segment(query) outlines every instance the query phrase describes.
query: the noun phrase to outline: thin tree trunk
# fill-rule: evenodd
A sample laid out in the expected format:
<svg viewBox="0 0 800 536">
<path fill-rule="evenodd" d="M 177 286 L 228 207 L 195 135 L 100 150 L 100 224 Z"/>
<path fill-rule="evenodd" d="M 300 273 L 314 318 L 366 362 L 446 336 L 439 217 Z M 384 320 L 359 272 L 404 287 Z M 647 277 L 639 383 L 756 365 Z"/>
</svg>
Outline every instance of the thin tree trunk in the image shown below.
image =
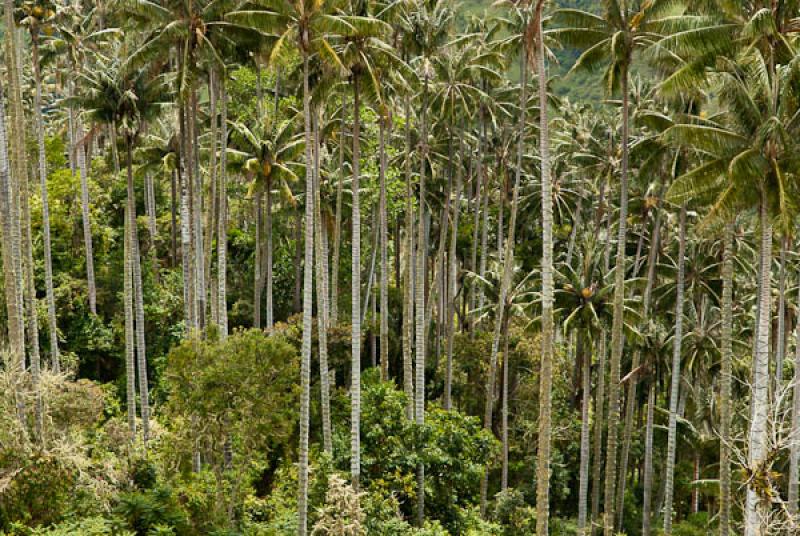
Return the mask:
<svg viewBox="0 0 800 536">
<path fill-rule="evenodd" d="M 514 260 L 515 229 L 517 218 L 520 183 L 521 179 L 526 115 L 527 91 L 527 75 L 526 56 L 524 52 L 521 58 L 522 68 L 522 75 L 520 99 L 521 111 L 519 121 L 519 137 L 517 155 L 517 166 L 509 222 L 508 237 L 505 243 L 505 251 L 503 257 L 503 271 L 497 307 L 486 390 L 486 399 L 483 425 L 486 430 L 491 430 L 492 424 L 494 393 L 496 379 L 497 357 L 505 314 L 509 314 L 508 307 L 508 299 Z M 481 487 L 481 513 L 485 516 L 486 508 L 488 481 L 488 465 L 485 470 Z M 541 473 L 541 465 L 537 463 L 537 474 L 549 474 L 549 472 Z M 544 368 L 540 374 L 547 374 L 549 369 Z M 549 419 L 549 411 L 544 417 Z M 546 520 L 544 525 L 538 527 L 547 527 Z M 548 428 L 544 433 L 550 433 Z M 546 273 L 542 278 L 547 279 Z M 545 179 L 543 183 L 550 183 Z M 548 269 L 543 265 L 543 270 Z"/>
<path fill-rule="evenodd" d="M 227 197 L 227 175 L 226 171 L 227 161 L 227 138 L 228 134 L 227 123 L 227 93 L 226 84 L 227 74 L 224 69 L 219 79 L 221 106 L 221 126 L 219 186 L 218 229 L 217 235 L 218 289 L 217 293 L 218 305 L 218 322 L 221 336 L 224 340 L 228 333 L 227 296 L 227 222 L 228 218 Z"/>
<path fill-rule="evenodd" d="M 786 262 L 787 250 L 790 246 L 788 235 L 784 235 L 781 240 L 778 302 L 777 311 L 777 323 L 775 367 L 775 387 L 774 396 L 776 400 L 781 396 L 783 385 L 783 365 L 785 353 L 786 337 L 786 331 L 785 322 L 786 318 L 785 305 L 786 281 Z"/>
<path fill-rule="evenodd" d="M 455 328 L 454 319 L 457 307 L 457 286 L 458 266 L 457 249 L 458 231 L 462 190 L 462 184 L 463 162 L 459 161 L 456 176 L 456 183 L 451 235 L 449 247 L 449 273 L 448 277 L 449 289 L 448 310 L 446 318 L 447 334 L 447 359 L 443 408 L 449 411 L 452 406 L 451 393 L 452 389 L 453 355 Z M 459 154 L 463 155 L 463 149 L 462 136 L 459 136 Z"/>
<path fill-rule="evenodd" d="M 256 329 L 261 329 L 262 281 L 262 268 L 261 264 L 262 260 L 261 247 L 262 240 L 261 236 L 262 232 L 262 201 L 263 191 L 257 190 L 254 195 L 254 218 L 255 228 L 254 259 L 254 273 L 253 324 Z M 269 187 L 267 185 L 267 196 Z"/>
<path fill-rule="evenodd" d="M 406 396 L 406 416 L 408 420 L 414 420 L 415 404 L 413 370 L 413 354 L 414 338 L 413 334 L 414 298 L 416 285 L 414 276 L 415 266 L 414 229 L 414 211 L 412 199 L 412 193 L 410 121 L 410 97 L 406 96 L 404 100 L 405 133 L 406 143 L 404 163 L 405 169 L 406 195 L 406 219 L 405 223 L 406 237 L 406 257 L 403 296 L 404 309 L 403 314 L 403 376 L 404 392 Z"/>
<path fill-rule="evenodd" d="M 684 305 L 686 232 L 686 206 L 682 205 L 680 213 L 679 244 L 677 286 L 673 341 L 673 356 L 672 360 L 669 417 L 665 483 L 666 487 L 665 494 L 663 525 L 664 535 L 668 536 L 672 534 L 673 511 L 674 475 L 677 435 L 677 426 L 679 391 L 681 376 L 681 349 L 683 337 L 682 329 L 683 325 Z"/>
<path fill-rule="evenodd" d="M 305 158 L 306 162 L 305 177 L 306 194 L 305 199 L 305 262 L 303 268 L 303 324 L 301 352 L 301 394 L 299 446 L 298 496 L 298 536 L 307 536 L 309 452 L 310 388 L 311 346 L 312 324 L 313 288 L 314 194 L 314 187 L 312 163 L 312 136 L 309 81 L 309 60 L 308 53 L 303 51 L 303 108 L 305 135 Z M 303 42 L 308 40 L 307 30 L 304 29 Z"/>
<path fill-rule="evenodd" d="M 769 409 L 769 342 L 771 299 L 770 268 L 771 264 L 772 230 L 765 198 L 766 194 L 762 192 L 760 211 L 761 253 L 761 272 L 759 276 L 759 290 L 760 296 L 758 320 L 759 324 L 756 351 L 753 361 L 753 378 L 752 397 L 753 417 L 750 424 L 748 462 L 750 470 L 759 472 L 765 470 L 762 466 L 768 454 L 767 445 L 767 421 Z M 748 485 L 745 506 L 745 536 L 760 536 L 763 532 L 766 515 L 766 505 L 752 485 Z M 760 479 L 760 473 L 754 476 Z"/>
<path fill-rule="evenodd" d="M 334 326 L 338 325 L 338 284 L 340 260 L 342 208 L 343 188 L 345 176 L 344 167 L 344 152 L 346 120 L 347 116 L 346 109 L 346 96 L 343 92 L 341 100 L 340 137 L 339 144 L 339 170 L 336 194 L 336 209 L 334 230 L 333 251 L 331 279 L 331 325 Z"/>
<path fill-rule="evenodd" d="M 380 191 L 379 195 L 380 263 L 380 318 L 379 337 L 381 379 L 386 382 L 389 378 L 389 352 L 388 319 L 389 315 L 388 294 L 388 235 L 386 178 L 387 158 L 385 144 L 385 134 L 387 118 L 379 118 L 379 156 L 380 160 L 379 173 Z"/>
<path fill-rule="evenodd" d="M 177 169 L 172 169 L 170 176 L 170 188 L 171 192 L 170 201 L 170 250 L 171 266 L 173 267 L 177 266 L 177 204 Z"/>
<path fill-rule="evenodd" d="M 581 536 L 586 536 L 591 533 L 591 528 L 587 522 L 588 514 L 589 473 L 591 441 L 590 418 L 591 392 L 591 343 L 583 334 L 577 333 L 577 355 L 582 363 L 582 397 L 581 420 L 580 464 L 579 473 L 578 516 L 578 531 Z"/>
<path fill-rule="evenodd" d="M 218 167 L 219 129 L 218 124 L 219 108 L 218 104 L 220 90 L 218 77 L 214 69 L 210 69 L 208 80 L 210 137 L 210 142 L 208 162 L 209 169 L 207 173 L 209 177 L 207 206 L 205 210 L 205 231 L 203 238 L 204 263 L 203 268 L 207 283 L 207 287 L 211 295 L 210 306 L 212 323 L 219 323 L 218 312 L 218 303 L 213 296 L 218 293 L 214 291 L 212 271 L 212 257 L 214 238 L 215 233 L 218 229 L 221 218 L 218 196 L 218 182 L 219 172 Z M 201 192 L 205 193 L 207 189 L 203 188 Z M 222 338 L 227 334 L 221 334 Z"/>
<path fill-rule="evenodd" d="M 271 178 L 267 180 L 266 203 L 265 221 L 266 233 L 266 260 L 265 264 L 266 274 L 266 300 L 267 304 L 266 315 L 266 326 L 268 331 L 272 330 L 274 323 L 274 307 L 273 288 L 274 284 L 273 265 L 273 236 L 272 213 L 272 185 Z"/>
<path fill-rule="evenodd" d="M 733 240 L 734 226 L 732 222 L 725 227 L 722 274 L 723 283 L 721 311 L 721 346 L 720 401 L 720 467 L 719 471 L 720 491 L 719 532 L 720 536 L 731 536 L 731 450 L 732 440 L 731 433 L 732 415 L 731 400 L 732 378 L 732 329 L 733 279 Z M 790 510 L 792 502 L 792 483 L 794 483 L 796 505 L 797 478 L 790 478 L 789 496 Z M 799 400 L 798 393 L 798 384 L 795 383 L 795 409 Z M 800 358 L 800 345 L 797 346 L 796 361 Z M 797 451 L 798 442 L 794 442 L 792 450 Z M 796 375 L 800 373 L 800 366 L 795 365 Z M 796 408 L 793 417 L 793 424 L 798 412 Z M 790 470 L 790 474 L 798 475 Z"/>
<path fill-rule="evenodd" d="M 426 271 L 428 262 L 425 218 L 426 188 L 426 164 L 428 148 L 427 138 L 428 134 L 427 115 L 429 75 L 426 70 L 423 81 L 422 107 L 420 125 L 420 157 L 418 218 L 416 271 L 415 276 L 415 304 L 416 308 L 415 317 L 416 360 L 415 381 L 415 423 L 421 427 L 425 422 L 425 372 L 426 350 L 426 315 L 425 302 Z M 423 526 L 425 517 L 424 464 L 418 461 L 417 468 L 417 513 L 416 520 L 419 527 Z"/>
<path fill-rule="evenodd" d="M 617 529 L 621 530 L 624 517 L 625 497 L 629 456 L 634 424 L 633 420 L 637 398 L 637 389 L 639 374 L 635 373 L 629 380 L 627 397 L 619 475 L 617 499 Z M 655 216 L 647 261 L 648 266 L 647 281 L 643 295 L 643 318 L 645 322 L 649 322 L 649 315 L 651 303 L 652 291 L 655 281 L 659 247 L 661 218 L 661 210 Z M 632 354 L 631 372 L 639 368 L 641 355 L 637 348 Z M 638 265 L 639 252 L 637 252 L 637 261 L 634 266 Z"/>
<path fill-rule="evenodd" d="M 352 231 L 351 244 L 352 264 L 351 287 L 351 329 L 351 447 L 351 483 L 354 489 L 358 491 L 361 467 L 360 450 L 361 377 L 361 305 L 360 301 L 361 293 L 361 252 L 360 199 L 360 101 L 358 77 L 353 77 L 354 104 L 353 117 L 353 170 L 352 193 Z"/>
<path fill-rule="evenodd" d="M 645 448 L 644 463 L 643 486 L 642 527 L 642 536 L 651 536 L 651 526 L 652 516 L 651 511 L 652 495 L 653 473 L 653 441 L 654 419 L 654 408 L 656 401 L 656 388 L 654 377 L 650 382 L 648 393 L 647 414 L 645 433 Z"/>
<path fill-rule="evenodd" d="M 131 441 L 135 441 L 136 431 L 136 369 L 134 327 L 132 259 L 130 248 L 130 222 L 129 209 L 126 204 L 125 211 L 124 236 L 124 288 L 125 340 L 127 413 L 129 430 L 131 437 Z"/>
<path fill-rule="evenodd" d="M 318 317 L 317 322 L 320 372 L 321 407 L 324 452 L 333 455 L 331 418 L 330 411 L 330 389 L 328 361 L 328 343 L 327 339 L 328 321 L 327 269 L 325 261 L 327 257 L 327 245 L 323 243 L 324 232 L 321 215 L 320 182 L 318 163 L 319 146 L 315 138 L 315 185 L 314 190 L 315 234 L 316 288 Z"/>
<path fill-rule="evenodd" d="M 139 377 L 139 388 L 143 438 L 145 445 L 149 439 L 149 417 L 150 413 L 149 402 L 149 393 L 147 373 L 143 297 L 143 292 L 138 237 L 133 173 L 132 140 L 128 135 L 126 139 L 127 171 L 127 199 L 130 230 L 129 235 L 129 250 L 131 266 L 131 271 L 133 278 L 133 299 L 134 311 L 137 366 Z"/>
<path fill-rule="evenodd" d="M 535 16 L 536 30 L 536 53 L 540 118 L 540 154 L 541 176 L 543 242 L 542 269 L 542 354 L 540 370 L 538 445 L 536 474 L 537 478 L 537 532 L 544 535 L 549 534 L 549 492 L 552 422 L 551 423 L 553 340 L 553 312 L 554 292 L 553 269 L 553 227 L 552 188 L 550 172 L 549 133 L 547 107 L 547 77 L 543 28 L 543 16 L 544 0 L 537 0 Z M 517 164 L 518 182 L 520 169 L 522 165 L 522 151 L 520 147 Z M 521 115 L 524 119 L 526 103 L 524 98 Z M 514 243 L 513 227 L 508 240 Z M 514 203 L 516 203 L 518 185 L 515 185 Z M 523 75 L 523 84 L 526 79 Z"/>
<path fill-rule="evenodd" d="M 2 80 L 0 80 L 0 194 L 0 214 L 2 218 L 2 248 L 4 284 L 8 322 L 8 338 L 14 366 L 20 371 L 25 370 L 24 312 L 22 304 L 22 290 L 19 284 L 22 278 L 19 261 L 20 255 L 20 239 L 17 216 L 19 212 L 17 191 L 9 160 L 8 143 L 8 132 L 6 128 L 6 114 Z M 21 402 L 17 404 L 20 418 L 24 418 L 24 407 Z M 6 45 L 11 38 L 11 32 L 6 32 Z M 16 144 L 12 141 L 12 147 Z"/>
<path fill-rule="evenodd" d="M 503 358 L 503 369 L 502 382 L 501 431 L 502 453 L 501 480 L 501 491 L 506 491 L 508 487 L 509 441 L 508 420 L 508 412 L 509 406 L 508 402 L 509 392 L 509 369 L 510 363 L 508 333 L 508 320 L 507 315 L 503 327 L 503 339 L 504 343 Z"/>
<path fill-rule="evenodd" d="M 618 426 L 620 418 L 619 382 L 622 356 L 624 345 L 623 329 L 624 323 L 625 275 L 625 247 L 627 238 L 628 188 L 628 171 L 629 101 L 627 68 L 623 67 L 620 76 L 622 91 L 622 151 L 619 218 L 615 273 L 609 386 L 608 435 L 606 458 L 604 501 L 604 536 L 613 536 L 614 523 L 615 489 L 617 474 Z"/>
<path fill-rule="evenodd" d="M 77 114 L 75 123 L 76 135 L 76 144 L 70 149 L 76 153 L 77 168 L 80 174 L 81 188 L 81 209 L 85 252 L 88 292 L 89 307 L 92 314 L 97 314 L 96 305 L 96 286 L 93 256 L 93 244 L 89 200 L 88 177 L 88 168 L 86 155 L 85 136 L 81 115 Z M 73 83 L 68 86 L 73 90 Z"/>
</svg>

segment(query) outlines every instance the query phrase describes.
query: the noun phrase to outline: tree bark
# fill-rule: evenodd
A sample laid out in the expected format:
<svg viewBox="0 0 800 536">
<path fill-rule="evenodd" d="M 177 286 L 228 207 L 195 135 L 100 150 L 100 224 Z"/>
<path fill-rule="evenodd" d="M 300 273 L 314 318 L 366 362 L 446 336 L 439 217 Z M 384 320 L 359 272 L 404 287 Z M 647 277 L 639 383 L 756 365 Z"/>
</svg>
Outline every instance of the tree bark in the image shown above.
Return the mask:
<svg viewBox="0 0 800 536">
<path fill-rule="evenodd" d="M 298 500 L 298 536 L 306 536 L 307 532 L 309 453 L 310 383 L 313 290 L 314 198 L 314 187 L 312 163 L 312 136 L 309 81 L 309 61 L 308 52 L 303 51 L 303 110 L 305 134 L 305 158 L 306 162 L 305 177 L 306 194 L 305 199 L 305 260 L 303 268 L 303 299 L 301 359 L 301 392 L 299 444 Z M 307 43 L 308 39 L 307 29 L 303 29 L 303 42 Z"/>
<path fill-rule="evenodd" d="M 224 69 L 219 78 L 221 109 L 221 129 L 220 152 L 219 189 L 218 224 L 217 241 L 218 273 L 218 289 L 217 294 L 218 304 L 217 308 L 218 322 L 221 336 L 224 340 L 228 333 L 227 296 L 227 221 L 228 217 L 227 198 L 227 138 L 228 134 L 227 125 L 227 73 Z"/>
<path fill-rule="evenodd" d="M 731 451 L 732 439 L 731 434 L 732 414 L 731 401 L 733 353 L 732 349 L 733 257 L 733 237 L 734 229 L 732 221 L 725 228 L 722 273 L 723 285 L 721 311 L 721 364 L 720 387 L 720 467 L 719 471 L 720 491 L 719 532 L 720 536 L 730 536 L 731 532 L 730 520 L 731 514 Z M 793 481 L 790 476 L 789 501 L 791 511 L 792 497 L 792 481 L 797 492 L 797 474 L 789 471 L 796 476 Z M 798 401 L 798 384 L 795 383 L 795 409 Z M 793 424 L 798 413 L 797 408 L 793 415 Z M 794 442 L 792 451 L 797 451 L 797 442 Z M 795 364 L 796 378 L 800 368 Z M 796 353 L 796 362 L 800 357 L 800 353 Z M 800 351 L 800 344 L 796 347 Z"/>
<path fill-rule="evenodd" d="M 627 67 L 623 67 L 620 76 L 622 91 L 622 151 L 619 216 L 613 304 L 612 334 L 609 378 L 608 439 L 607 444 L 604 495 L 604 536 L 613 536 L 615 499 L 615 487 L 617 475 L 618 425 L 620 418 L 619 384 L 621 363 L 624 344 L 623 329 L 624 323 L 625 275 L 625 249 L 627 238 L 628 192 L 628 169 L 629 151 L 628 147 L 629 125 L 629 100 Z"/>
<path fill-rule="evenodd" d="M 554 292 L 553 269 L 553 217 L 548 118 L 547 113 L 547 77 L 543 28 L 543 16 L 544 0 L 537 0 L 535 16 L 536 30 L 535 40 L 538 81 L 538 91 L 540 115 L 540 151 L 543 241 L 542 270 L 542 354 L 540 370 L 539 416 L 537 462 L 536 474 L 537 478 L 537 532 L 544 535 L 549 534 L 549 492 L 552 422 L 551 423 L 553 340 L 553 314 Z M 522 163 L 522 151 L 520 148 L 517 165 L 519 174 Z M 516 204 L 518 183 L 515 187 L 513 203 Z M 514 243 L 513 226 L 508 241 Z M 522 117 L 524 118 L 526 102 L 523 98 Z M 511 209 L 517 211 L 513 204 Z M 515 219 L 515 211 L 511 219 Z"/>
<path fill-rule="evenodd" d="M 663 528 L 665 536 L 672 535 L 674 480 L 674 475 L 677 435 L 677 426 L 679 391 L 681 379 L 681 351 L 683 334 L 682 329 L 683 325 L 684 305 L 686 231 L 686 206 L 682 205 L 680 213 L 680 219 L 677 286 L 673 341 L 673 353 L 671 375 L 671 381 L 667 452 L 666 464 L 664 516 L 663 521 Z"/>
<path fill-rule="evenodd" d="M 353 117 L 353 169 L 352 192 L 352 226 L 351 247 L 352 263 L 351 286 L 351 393 L 351 484 L 355 490 L 359 490 L 359 483 L 361 467 L 360 452 L 361 377 L 361 262 L 360 191 L 360 101 L 358 77 L 353 77 L 354 104 Z"/>
<path fill-rule="evenodd" d="M 760 205 L 761 271 L 759 275 L 759 291 L 760 295 L 758 320 L 759 324 L 755 356 L 753 360 L 752 417 L 749 432 L 749 442 L 748 463 L 750 470 L 757 473 L 756 478 L 760 477 L 768 452 L 767 445 L 768 435 L 767 424 L 769 409 L 769 344 L 771 297 L 770 271 L 772 256 L 772 229 L 766 199 L 766 195 L 763 191 Z M 764 525 L 766 521 L 766 505 L 752 485 L 748 485 L 745 506 L 745 536 L 761 536 L 764 532 Z"/>
</svg>

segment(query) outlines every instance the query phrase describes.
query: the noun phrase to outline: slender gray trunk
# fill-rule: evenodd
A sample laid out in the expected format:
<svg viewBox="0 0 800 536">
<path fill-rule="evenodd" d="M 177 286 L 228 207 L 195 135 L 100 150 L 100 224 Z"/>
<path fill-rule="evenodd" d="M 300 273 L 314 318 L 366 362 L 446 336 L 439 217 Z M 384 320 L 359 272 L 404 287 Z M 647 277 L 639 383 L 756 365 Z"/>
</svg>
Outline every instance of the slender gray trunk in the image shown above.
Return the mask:
<svg viewBox="0 0 800 536">
<path fill-rule="evenodd" d="M 223 70 L 219 81 L 221 106 L 221 129 L 220 152 L 219 189 L 218 223 L 217 242 L 218 272 L 218 289 L 217 293 L 218 305 L 218 322 L 221 336 L 224 340 L 228 333 L 227 296 L 227 222 L 228 216 L 227 201 L 227 175 L 226 171 L 227 161 L 227 94 L 226 83 L 227 73 Z"/>
<path fill-rule="evenodd" d="M 665 536 L 672 535 L 673 511 L 674 475 L 677 435 L 677 426 L 679 391 L 681 376 L 681 352 L 683 332 L 685 269 L 686 229 L 686 206 L 682 205 L 680 213 L 679 242 L 676 305 L 674 324 L 673 347 L 669 416 L 665 485 L 666 484 L 663 520 L 663 528 Z"/>
<path fill-rule="evenodd" d="M 360 301 L 361 287 L 361 230 L 360 199 L 360 101 L 358 77 L 353 77 L 354 105 L 353 118 L 353 169 L 352 192 L 352 230 L 351 245 L 352 263 L 351 286 L 351 320 L 352 324 L 351 349 L 351 470 L 351 482 L 354 489 L 358 491 L 361 467 L 360 450 L 361 378 L 361 305 Z"/>
<path fill-rule="evenodd" d="M 731 410 L 732 364 L 733 357 L 732 346 L 733 264 L 733 241 L 734 225 L 731 221 L 726 227 L 724 237 L 724 244 L 722 274 L 723 285 L 721 311 L 721 363 L 720 386 L 720 467 L 719 471 L 720 491 L 719 532 L 721 536 L 730 536 L 731 498 L 731 428 L 732 414 Z M 797 473 L 790 470 L 790 475 L 795 474 L 794 481 L 790 476 L 789 501 L 791 511 L 792 497 L 792 482 L 797 493 Z M 795 409 L 798 402 L 798 384 L 795 383 Z M 796 361 L 800 358 L 800 345 L 797 346 Z M 796 408 L 793 414 L 793 425 L 798 412 Z M 800 368 L 796 363 L 795 367 L 796 375 L 800 372 Z M 793 451 L 797 450 L 797 440 L 793 444 Z"/>
</svg>

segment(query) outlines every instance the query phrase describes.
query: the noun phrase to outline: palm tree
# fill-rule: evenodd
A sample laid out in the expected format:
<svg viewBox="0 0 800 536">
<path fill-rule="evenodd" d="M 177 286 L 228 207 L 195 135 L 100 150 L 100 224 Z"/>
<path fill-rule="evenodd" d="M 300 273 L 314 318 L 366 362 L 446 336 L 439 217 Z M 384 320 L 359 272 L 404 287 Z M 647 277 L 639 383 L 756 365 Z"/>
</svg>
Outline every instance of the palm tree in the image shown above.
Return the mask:
<svg viewBox="0 0 800 536">
<path fill-rule="evenodd" d="M 657 36 L 652 26 L 660 17 L 671 9 L 673 4 L 670 0 L 655 0 L 631 6 L 617 0 L 609 0 L 605 5 L 604 17 L 584 11 L 571 9 L 558 10 L 553 17 L 559 27 L 551 33 L 566 44 L 577 46 L 585 49 L 572 69 L 593 69 L 608 61 L 603 78 L 608 92 L 620 91 L 622 103 L 622 150 L 620 174 L 620 196 L 615 267 L 615 283 L 614 318 L 612 329 L 609 388 L 608 437 L 606 457 L 604 500 L 604 531 L 607 536 L 612 536 L 615 517 L 615 489 L 617 477 L 618 424 L 620 416 L 619 379 L 624 342 L 623 337 L 623 307 L 624 297 L 625 249 L 627 238 L 630 110 L 629 89 L 629 71 L 636 51 L 653 44 Z"/>
<path fill-rule="evenodd" d="M 279 35 L 271 53 L 276 57 L 287 44 L 295 41 L 300 51 L 303 63 L 303 110 L 305 133 L 306 186 L 303 304 L 303 335 L 301 351 L 301 380 L 302 390 L 300 420 L 300 465 L 298 506 L 299 520 L 298 533 L 302 536 L 307 534 L 308 470 L 308 427 L 310 408 L 310 359 L 311 345 L 314 231 L 313 227 L 314 207 L 314 170 L 310 164 L 313 160 L 312 153 L 311 95 L 309 84 L 309 59 L 314 52 L 325 62 L 344 70 L 344 66 L 328 40 L 332 32 L 345 36 L 372 28 L 379 31 L 382 27 L 371 20 L 331 14 L 329 6 L 322 2 L 309 5 L 301 1 L 279 2 L 268 0 L 248 7 L 253 9 L 242 9 L 228 13 L 227 20 L 271 34 Z M 353 414 L 361 413 L 354 403 Z M 360 389 L 360 385 L 353 385 L 351 389 Z M 358 303 L 360 290 L 359 295 L 353 298 Z M 355 183 L 352 190 L 357 191 Z M 359 403 L 358 396 L 353 399 Z M 353 156 L 355 162 L 359 156 Z"/>
<path fill-rule="evenodd" d="M 422 0 L 415 3 L 402 22 L 403 36 L 406 50 L 416 55 L 417 68 L 422 74 L 421 109 L 419 127 L 420 137 L 418 217 L 416 247 L 415 306 L 415 359 L 415 423 L 421 427 L 425 423 L 425 387 L 426 325 L 425 276 L 428 264 L 425 233 L 426 191 L 426 177 L 429 150 L 428 143 L 428 123 L 429 87 L 434 73 L 432 60 L 441 47 L 447 42 L 449 27 L 453 17 L 452 11 L 445 2 L 437 0 Z M 422 527 L 424 520 L 424 464 L 417 463 L 417 524 Z"/>
<path fill-rule="evenodd" d="M 133 290 L 132 313 L 126 308 L 126 313 L 134 318 L 136 355 L 139 382 L 143 437 L 145 444 L 149 438 L 149 396 L 145 340 L 143 290 L 136 215 L 135 192 L 133 177 L 133 149 L 145 125 L 157 117 L 168 102 L 167 79 L 162 75 L 152 75 L 149 69 L 130 70 L 116 60 L 92 73 L 82 75 L 81 79 L 85 85 L 84 94 L 80 96 L 80 103 L 94 122 L 110 125 L 113 131 L 121 135 L 124 143 L 127 184 L 126 224 L 127 230 L 125 277 L 132 279 L 132 285 L 126 284 L 126 290 Z M 128 344 L 128 355 L 132 358 L 132 350 Z M 132 299 L 126 295 L 125 301 Z"/>
<path fill-rule="evenodd" d="M 4 36 L 5 46 L 5 59 L 9 86 L 7 90 L 10 111 L 9 115 L 10 123 L 5 131 L 10 143 L 12 160 L 6 167 L 8 180 L 3 189 L 3 198 L 7 200 L 3 205 L 5 222 L 3 229 L 3 252 L 5 281 L 14 282 L 5 285 L 6 307 L 7 307 L 10 350 L 20 370 L 25 370 L 25 320 L 23 282 L 22 242 L 20 224 L 21 209 L 20 186 L 27 169 L 23 144 L 24 118 L 22 110 L 20 76 L 18 68 L 16 31 L 7 31 Z M 6 28 L 14 28 L 14 1 L 6 0 L 4 6 L 4 23 Z M 0 150 L 8 147 L 4 143 Z"/>
<path fill-rule="evenodd" d="M 669 414 L 668 437 L 666 465 L 666 490 L 664 512 L 664 533 L 669 536 L 672 532 L 673 494 L 674 490 L 674 475 L 675 453 L 677 437 L 677 422 L 679 387 L 681 382 L 681 352 L 683 341 L 683 333 L 685 269 L 686 231 L 686 206 L 684 205 L 680 208 L 679 225 L 679 238 L 677 286 L 677 291 L 673 340 L 673 353 L 671 373 L 671 387 L 669 399 Z"/>
<path fill-rule="evenodd" d="M 720 73 L 721 86 L 719 97 L 725 111 L 709 120 L 698 118 L 691 123 L 674 126 L 665 133 L 669 140 L 695 147 L 704 156 L 704 162 L 678 179 L 669 190 L 674 200 L 693 199 L 706 200 L 711 206 L 707 221 L 729 221 L 736 213 L 756 206 L 759 214 L 760 270 L 758 280 L 758 296 L 755 355 L 753 361 L 753 410 L 749 433 L 748 466 L 757 479 L 767 457 L 767 417 L 770 403 L 768 393 L 769 379 L 770 279 L 772 252 L 772 225 L 775 220 L 783 232 L 789 232 L 794 207 L 791 201 L 795 185 L 788 179 L 795 151 L 792 141 L 797 127 L 793 118 L 798 108 L 794 99 L 800 79 L 797 60 L 776 68 L 774 76 L 769 76 L 768 59 L 760 51 L 752 50 L 735 69 Z M 747 536 L 757 534 L 765 520 L 764 499 L 753 485 L 748 485 L 745 512 L 745 532 Z"/>
<path fill-rule="evenodd" d="M 349 32 L 338 54 L 350 74 L 349 80 L 353 94 L 352 170 L 351 245 L 352 264 L 351 269 L 351 471 L 352 486 L 358 491 L 361 468 L 360 454 L 361 368 L 361 253 L 361 209 L 360 205 L 361 151 L 361 100 L 364 95 L 377 106 L 379 114 L 383 116 L 383 97 L 379 81 L 381 64 L 399 63 L 399 59 L 381 38 L 392 30 L 387 24 L 371 15 L 370 2 L 359 2 L 352 5 L 348 20 L 359 23 L 362 31 Z M 385 239 L 385 181 L 384 158 L 381 154 L 379 166 L 382 186 L 379 207 L 379 247 L 383 250 Z M 384 118 L 380 118 L 380 143 L 383 150 Z M 382 336 L 381 341 L 382 352 L 386 341 Z M 385 276 L 386 267 L 383 263 L 381 270 Z M 385 317 L 386 311 L 382 309 L 380 314 Z M 381 256 L 382 262 L 385 256 L 383 251 Z"/>
<path fill-rule="evenodd" d="M 50 218 L 47 183 L 47 165 L 45 145 L 45 128 L 43 115 L 42 88 L 42 79 L 40 57 L 40 41 L 42 33 L 51 31 L 55 12 L 55 4 L 47 0 L 38 0 L 34 2 L 24 3 L 22 8 L 25 14 L 21 24 L 27 27 L 31 37 L 32 49 L 31 59 L 33 66 L 35 88 L 34 99 L 36 134 L 38 154 L 38 170 L 40 182 L 42 209 L 42 230 L 45 278 L 45 284 L 51 357 L 51 364 L 55 372 L 60 372 L 60 360 L 54 298 L 52 264 L 52 252 L 50 226 Z"/>
</svg>

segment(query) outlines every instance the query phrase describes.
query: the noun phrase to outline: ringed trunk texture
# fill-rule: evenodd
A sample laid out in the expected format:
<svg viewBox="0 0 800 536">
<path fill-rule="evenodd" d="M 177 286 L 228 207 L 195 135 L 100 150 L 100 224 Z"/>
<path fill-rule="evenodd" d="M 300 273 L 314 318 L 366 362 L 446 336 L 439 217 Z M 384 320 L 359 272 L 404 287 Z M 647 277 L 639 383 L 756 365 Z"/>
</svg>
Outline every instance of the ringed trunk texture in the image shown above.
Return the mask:
<svg viewBox="0 0 800 536">
<path fill-rule="evenodd" d="M 720 467 L 719 471 L 720 489 L 719 532 L 720 536 L 730 536 L 731 532 L 730 522 L 731 512 L 731 433 L 732 415 L 731 400 L 732 378 L 732 326 L 733 266 L 733 222 L 726 226 L 724 237 L 724 247 L 722 273 L 723 282 L 721 312 L 722 317 L 721 334 L 720 421 Z M 798 345 L 795 360 L 795 409 L 793 413 L 793 426 L 796 430 L 799 395 L 797 380 L 800 376 L 800 367 L 797 360 L 800 359 L 800 345 Z M 794 487 L 794 498 L 796 507 L 798 473 L 790 471 L 789 507 L 792 511 L 792 487 Z M 798 442 L 794 442 L 792 448 L 795 472 L 797 468 Z M 800 342 L 800 321 L 798 327 L 798 339 Z"/>
</svg>

